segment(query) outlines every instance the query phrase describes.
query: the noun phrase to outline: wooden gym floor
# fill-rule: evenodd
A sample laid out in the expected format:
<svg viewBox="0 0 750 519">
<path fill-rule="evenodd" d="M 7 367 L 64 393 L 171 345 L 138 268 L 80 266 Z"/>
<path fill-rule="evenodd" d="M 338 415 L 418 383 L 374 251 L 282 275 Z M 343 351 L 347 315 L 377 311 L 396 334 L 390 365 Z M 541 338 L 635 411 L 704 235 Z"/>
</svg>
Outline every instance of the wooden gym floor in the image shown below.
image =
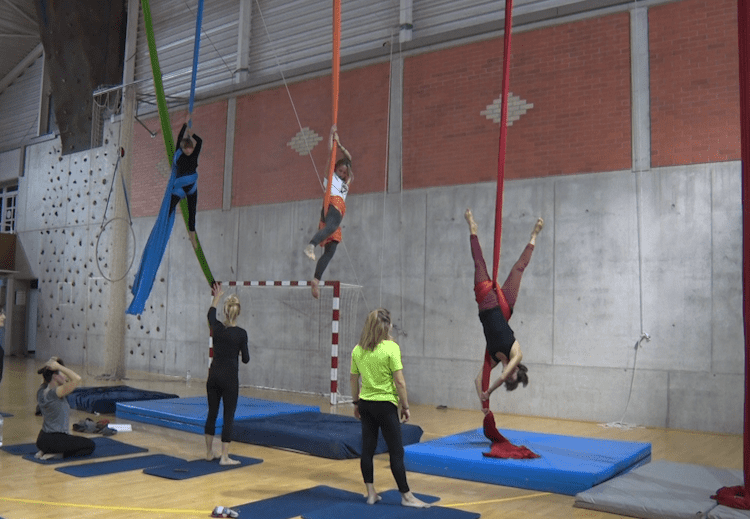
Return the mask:
<svg viewBox="0 0 750 519">
<path fill-rule="evenodd" d="M 233 442 L 229 453 L 264 459 L 263 464 L 182 481 L 174 481 L 146 475 L 139 471 L 86 478 L 77 478 L 0 451 L 0 516 L 4 519 L 135 518 L 207 518 L 215 506 L 233 506 L 277 496 L 321 484 L 354 492 L 364 492 L 358 460 L 331 460 L 283 450 Z M 499 428 L 652 443 L 652 460 L 665 460 L 742 470 L 742 436 L 651 428 L 619 429 L 602 427 L 595 423 L 496 414 Z M 439 477 L 409 472 L 408 479 L 412 491 L 441 497 L 440 505 L 480 513 L 482 518 L 547 519 L 589 518 L 610 519 L 622 516 L 573 508 L 574 497 Z M 3 436 L 4 445 L 34 442 L 42 423 L 41 417 L 34 416 L 36 391 L 42 379 L 36 372 L 44 360 L 6 357 L 3 378 L 0 384 L 0 411 L 14 415 L 4 419 Z M 117 433 L 114 439 L 146 448 L 152 453 L 163 453 L 187 459 L 198 459 L 206 454 L 203 436 L 136 422 L 132 423 L 133 431 Z M 416 405 L 412 402 L 412 422 L 424 430 L 423 441 L 481 427 L 482 415 L 479 410 L 438 409 L 430 405 Z M 193 379 L 190 383 L 178 379 L 131 371 L 126 380 L 114 382 L 100 380 L 80 366 L 70 366 L 83 377 L 84 386 L 128 385 L 137 388 L 178 394 L 182 397 L 206 394 L 204 380 Z M 322 412 L 351 415 L 352 405 L 329 406 L 329 398 L 241 388 L 242 396 L 320 406 Z M 381 491 L 395 488 L 386 453 L 375 457 L 375 487 Z M 101 419 L 83 412 L 71 410 L 71 425 L 86 417 Z M 119 423 L 114 414 L 101 417 Z"/>
</svg>

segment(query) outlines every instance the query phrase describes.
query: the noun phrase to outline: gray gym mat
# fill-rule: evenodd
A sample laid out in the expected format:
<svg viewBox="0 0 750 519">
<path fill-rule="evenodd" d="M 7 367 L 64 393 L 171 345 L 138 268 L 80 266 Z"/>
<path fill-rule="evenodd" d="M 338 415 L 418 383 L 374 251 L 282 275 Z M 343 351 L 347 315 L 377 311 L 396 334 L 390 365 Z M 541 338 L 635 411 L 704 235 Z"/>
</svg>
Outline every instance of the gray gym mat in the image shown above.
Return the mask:
<svg viewBox="0 0 750 519">
<path fill-rule="evenodd" d="M 576 494 L 574 506 L 584 508 L 646 519 L 691 519 L 709 517 L 713 519 L 743 519 L 750 518 L 750 514 L 744 511 L 745 515 L 717 515 L 713 512 L 719 508 L 738 512 L 737 510 L 721 507 L 710 496 L 715 494 L 718 489 L 727 486 L 743 485 L 743 471 L 665 461 L 653 461 L 587 490 Z"/>
<path fill-rule="evenodd" d="M 710 511 L 707 517 L 709 519 L 750 519 L 750 510 L 742 510 L 720 505 Z"/>
</svg>

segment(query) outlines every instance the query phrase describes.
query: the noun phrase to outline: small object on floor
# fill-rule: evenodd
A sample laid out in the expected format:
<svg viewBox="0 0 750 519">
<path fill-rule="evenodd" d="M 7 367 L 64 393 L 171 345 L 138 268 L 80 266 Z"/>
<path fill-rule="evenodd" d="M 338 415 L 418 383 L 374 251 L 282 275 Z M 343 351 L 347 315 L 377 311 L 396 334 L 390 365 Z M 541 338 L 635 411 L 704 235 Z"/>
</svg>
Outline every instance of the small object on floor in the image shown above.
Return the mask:
<svg viewBox="0 0 750 519">
<path fill-rule="evenodd" d="M 89 418 L 85 418 L 76 423 L 72 427 L 73 431 L 78 432 L 89 433 L 93 433 L 97 432 L 96 429 L 97 426 L 95 422 Z"/>
<path fill-rule="evenodd" d="M 237 518 L 239 515 L 237 512 L 229 508 L 221 506 L 216 506 L 212 513 L 212 517 L 219 518 L 225 518 L 229 517 L 233 518 Z"/>
<path fill-rule="evenodd" d="M 109 427 L 109 421 L 105 419 L 106 420 L 101 420 L 96 423 L 95 433 L 101 434 L 105 436 L 111 436 L 117 434 L 117 430 L 113 428 Z"/>
<path fill-rule="evenodd" d="M 445 405 L 438 405 L 436 408 L 436 409 L 441 410 L 447 410 L 447 406 Z"/>
</svg>

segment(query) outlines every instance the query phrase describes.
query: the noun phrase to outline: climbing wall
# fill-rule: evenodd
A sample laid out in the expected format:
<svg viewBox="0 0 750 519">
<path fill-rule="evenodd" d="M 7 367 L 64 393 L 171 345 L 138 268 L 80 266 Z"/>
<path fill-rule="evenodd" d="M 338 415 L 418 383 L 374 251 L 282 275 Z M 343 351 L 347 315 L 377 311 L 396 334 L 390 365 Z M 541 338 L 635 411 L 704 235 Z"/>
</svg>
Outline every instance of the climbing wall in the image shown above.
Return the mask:
<svg viewBox="0 0 750 519">
<path fill-rule="evenodd" d="M 79 153 L 63 155 L 59 138 L 27 148 L 27 171 L 33 172 L 33 176 L 22 178 L 26 188 L 23 192 L 24 228 L 19 234 L 31 265 L 39 281 L 40 288 L 37 339 L 37 355 L 42 356 L 65 350 L 66 361 L 86 364 L 93 360 L 97 363 L 103 351 L 109 284 L 100 274 L 95 255 L 97 238 L 103 219 L 117 157 L 118 139 L 116 124 L 105 131 L 104 146 Z M 114 209 L 110 206 L 107 212 L 110 218 Z M 109 246 L 100 246 L 100 250 L 106 250 Z"/>
</svg>

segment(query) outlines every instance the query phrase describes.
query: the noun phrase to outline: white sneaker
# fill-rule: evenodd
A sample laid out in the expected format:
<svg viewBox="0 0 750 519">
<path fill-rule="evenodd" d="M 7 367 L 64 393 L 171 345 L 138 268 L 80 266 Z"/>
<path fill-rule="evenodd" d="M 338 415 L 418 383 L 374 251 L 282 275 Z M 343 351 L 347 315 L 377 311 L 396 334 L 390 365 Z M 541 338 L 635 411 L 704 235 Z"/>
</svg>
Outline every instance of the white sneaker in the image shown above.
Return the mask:
<svg viewBox="0 0 750 519">
<path fill-rule="evenodd" d="M 232 518 L 236 518 L 240 515 L 235 511 L 226 507 L 218 506 L 214 508 L 212 513 L 212 517 L 219 518 L 225 518 L 229 517 Z"/>
<path fill-rule="evenodd" d="M 315 261 L 315 256 L 314 247 L 312 244 L 308 244 L 305 248 L 304 251 L 305 255 L 313 261 Z"/>
</svg>

